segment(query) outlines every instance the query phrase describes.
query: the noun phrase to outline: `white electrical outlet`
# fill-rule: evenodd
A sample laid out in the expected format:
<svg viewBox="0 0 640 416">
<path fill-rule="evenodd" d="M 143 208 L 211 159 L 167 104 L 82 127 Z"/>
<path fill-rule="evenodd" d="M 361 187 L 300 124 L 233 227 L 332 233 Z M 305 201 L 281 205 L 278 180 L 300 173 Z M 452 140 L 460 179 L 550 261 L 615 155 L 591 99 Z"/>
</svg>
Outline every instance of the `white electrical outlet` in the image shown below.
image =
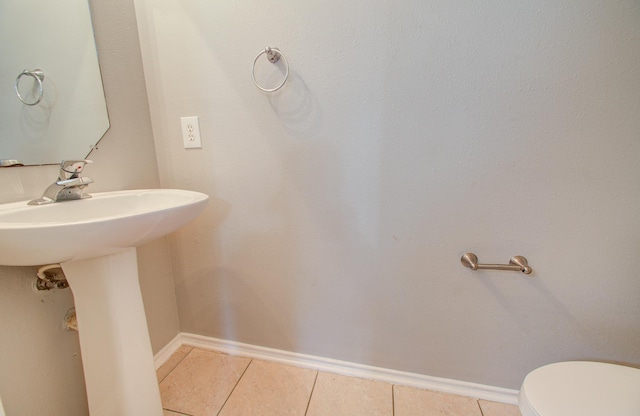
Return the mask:
<svg viewBox="0 0 640 416">
<path fill-rule="evenodd" d="M 185 149 L 190 148 L 202 148 L 199 125 L 198 116 L 193 116 L 191 117 L 181 117 L 182 134 Z"/>
</svg>

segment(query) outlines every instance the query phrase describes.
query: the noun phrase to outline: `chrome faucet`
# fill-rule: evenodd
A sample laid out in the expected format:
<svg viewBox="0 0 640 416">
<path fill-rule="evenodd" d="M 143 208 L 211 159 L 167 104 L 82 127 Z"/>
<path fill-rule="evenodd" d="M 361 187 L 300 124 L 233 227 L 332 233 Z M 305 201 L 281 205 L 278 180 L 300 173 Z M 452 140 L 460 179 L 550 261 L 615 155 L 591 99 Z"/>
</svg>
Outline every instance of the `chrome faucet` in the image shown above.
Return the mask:
<svg viewBox="0 0 640 416">
<path fill-rule="evenodd" d="M 30 201 L 28 205 L 40 205 L 53 203 L 63 201 L 83 199 L 92 197 L 91 195 L 84 193 L 83 189 L 88 185 L 94 182 L 91 178 L 79 176 L 87 163 L 93 163 L 89 160 L 64 160 L 61 162 L 58 180 L 49 186 L 44 192 L 41 198 Z"/>
</svg>

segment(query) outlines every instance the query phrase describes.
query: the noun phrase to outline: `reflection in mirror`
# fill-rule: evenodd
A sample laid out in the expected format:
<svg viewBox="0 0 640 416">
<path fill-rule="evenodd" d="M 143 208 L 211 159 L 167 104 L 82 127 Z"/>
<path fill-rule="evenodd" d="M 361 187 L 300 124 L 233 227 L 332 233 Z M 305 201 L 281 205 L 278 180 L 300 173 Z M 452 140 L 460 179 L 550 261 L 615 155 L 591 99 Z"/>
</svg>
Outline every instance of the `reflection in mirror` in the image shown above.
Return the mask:
<svg viewBox="0 0 640 416">
<path fill-rule="evenodd" d="M 42 0 L 3 0 L 0 4 L 0 107 L 0 160 L 17 160 L 26 165 L 56 164 L 65 159 L 82 159 L 87 156 L 109 127 L 109 122 L 91 22 L 88 0 L 67 0 L 51 2 Z"/>
</svg>

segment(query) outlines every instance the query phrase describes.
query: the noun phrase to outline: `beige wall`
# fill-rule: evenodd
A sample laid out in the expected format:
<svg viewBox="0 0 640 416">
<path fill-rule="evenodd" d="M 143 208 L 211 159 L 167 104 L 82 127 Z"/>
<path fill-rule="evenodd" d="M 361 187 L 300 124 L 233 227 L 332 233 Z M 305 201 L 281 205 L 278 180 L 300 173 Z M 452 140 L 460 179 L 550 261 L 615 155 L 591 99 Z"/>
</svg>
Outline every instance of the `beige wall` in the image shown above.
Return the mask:
<svg viewBox="0 0 640 416">
<path fill-rule="evenodd" d="M 77 334 L 63 329 L 62 322 L 67 310 L 73 306 L 72 294 L 67 290 L 44 293 L 34 293 L 31 288 L 36 268 L 24 267 L 0 267 L 2 286 L 0 293 L 0 395 L 8 416 L 21 415 L 53 415 L 78 416 L 87 414 L 86 402 Z M 158 187 L 159 181 L 147 100 L 142 72 L 133 5 L 129 0 L 120 0 L 105 2 L 94 0 L 91 5 L 110 119 L 111 127 L 91 157 L 95 163 L 86 168 L 86 174 L 96 181 L 90 188 L 93 192 L 123 189 Z M 167 242 L 162 240 L 140 248 L 138 256 L 142 290 L 154 352 L 164 346 L 177 334 L 179 326 Z M 58 170 L 56 166 L 0 169 L 0 203 L 37 197 L 56 176 Z"/>
<path fill-rule="evenodd" d="M 516 389 L 527 371 L 552 361 L 572 359 L 609 360 L 640 365 L 640 288 L 635 258 L 640 247 L 640 139 L 640 10 L 635 0 L 617 2 L 549 0 L 528 3 L 497 0 L 478 2 L 360 0 L 207 2 L 191 0 L 135 0 L 162 186 L 199 190 L 213 196 L 207 213 L 173 238 L 176 292 L 183 331 L 390 368 Z M 250 77 L 254 56 L 267 45 L 281 48 L 291 64 L 291 78 L 282 91 L 268 96 L 257 90 Z M 506 272 L 473 272 L 462 267 L 458 258 L 466 251 L 474 251 L 482 262 L 503 263 L 516 254 L 527 256 L 535 271 L 531 276 Z M 203 145 L 201 150 L 182 149 L 179 117 L 199 115 Z M 275 86 L 281 75 L 262 59 L 257 75 Z"/>
</svg>

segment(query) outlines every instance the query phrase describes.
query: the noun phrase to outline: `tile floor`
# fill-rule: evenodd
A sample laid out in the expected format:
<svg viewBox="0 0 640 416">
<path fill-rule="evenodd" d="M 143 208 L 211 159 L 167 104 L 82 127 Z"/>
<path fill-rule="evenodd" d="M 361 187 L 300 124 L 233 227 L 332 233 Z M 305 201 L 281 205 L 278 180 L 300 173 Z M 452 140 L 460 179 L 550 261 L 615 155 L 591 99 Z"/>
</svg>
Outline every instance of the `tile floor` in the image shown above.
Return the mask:
<svg viewBox="0 0 640 416">
<path fill-rule="evenodd" d="M 182 346 L 171 357 L 157 372 L 165 416 L 364 416 L 425 416 L 434 415 L 457 416 L 520 416 L 517 407 L 509 405 L 396 385 L 312 370 Z"/>
</svg>

